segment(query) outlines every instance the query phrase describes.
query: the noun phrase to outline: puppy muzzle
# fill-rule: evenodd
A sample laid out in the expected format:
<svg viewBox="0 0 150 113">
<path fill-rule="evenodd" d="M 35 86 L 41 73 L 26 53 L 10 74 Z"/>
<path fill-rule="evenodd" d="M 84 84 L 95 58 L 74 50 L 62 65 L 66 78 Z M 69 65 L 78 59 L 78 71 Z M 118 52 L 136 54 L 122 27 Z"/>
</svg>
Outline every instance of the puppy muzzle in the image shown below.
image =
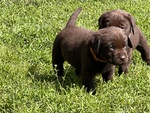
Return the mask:
<svg viewBox="0 0 150 113">
<path fill-rule="evenodd" d="M 120 56 L 113 57 L 111 61 L 109 62 L 115 65 L 121 65 L 127 63 L 128 59 L 127 55 L 118 55 Z"/>
</svg>

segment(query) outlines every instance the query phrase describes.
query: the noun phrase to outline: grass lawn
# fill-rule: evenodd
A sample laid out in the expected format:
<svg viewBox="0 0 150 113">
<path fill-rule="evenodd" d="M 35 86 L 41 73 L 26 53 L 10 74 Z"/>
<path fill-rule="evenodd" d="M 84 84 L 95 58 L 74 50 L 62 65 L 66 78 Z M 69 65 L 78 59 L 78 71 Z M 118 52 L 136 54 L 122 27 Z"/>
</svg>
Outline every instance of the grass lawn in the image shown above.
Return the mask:
<svg viewBox="0 0 150 113">
<path fill-rule="evenodd" d="M 139 52 L 135 50 L 133 53 L 133 60 L 130 67 L 128 75 L 117 76 L 117 68 L 113 82 L 103 83 L 101 76 L 96 76 L 96 82 L 97 94 L 94 96 L 85 92 L 84 88 L 82 87 L 80 78 L 76 76 L 73 68 L 67 63 L 64 64 L 65 70 L 65 77 L 63 77 L 61 83 L 53 72 L 51 57 L 53 42 L 57 33 L 64 28 L 70 16 L 78 7 L 82 7 L 82 11 L 79 16 L 77 21 L 77 25 L 88 29 L 97 30 L 98 28 L 98 18 L 103 12 L 114 9 L 122 9 L 131 13 L 135 18 L 137 24 L 143 32 L 150 44 L 150 7 L 149 9 L 150 0 L 77 0 L 65 0 L 61 3 L 60 0 L 1 0 L 0 3 L 0 112 L 3 113 L 150 113 L 150 67 L 145 64 L 141 59 Z"/>
</svg>

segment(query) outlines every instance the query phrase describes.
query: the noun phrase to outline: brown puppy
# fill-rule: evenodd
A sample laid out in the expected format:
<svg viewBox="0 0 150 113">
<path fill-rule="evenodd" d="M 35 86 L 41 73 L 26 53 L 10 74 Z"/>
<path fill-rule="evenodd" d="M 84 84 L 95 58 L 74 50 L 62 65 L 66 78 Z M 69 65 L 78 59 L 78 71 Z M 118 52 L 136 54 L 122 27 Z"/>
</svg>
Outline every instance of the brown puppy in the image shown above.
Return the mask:
<svg viewBox="0 0 150 113">
<path fill-rule="evenodd" d="M 78 8 L 72 15 L 69 20 L 65 28 L 57 35 L 55 40 L 54 42 L 52 54 L 52 61 L 54 68 L 56 65 L 58 76 L 62 76 L 63 74 L 63 65 L 64 61 L 66 61 L 72 65 L 75 69 L 76 73 L 81 75 L 83 85 L 86 87 L 88 92 L 92 89 L 94 95 L 96 92 L 94 85 L 94 79 L 96 74 L 98 73 L 102 73 L 102 77 L 106 82 L 113 79 L 114 65 L 121 65 L 127 62 L 128 61 L 128 57 L 126 49 L 130 47 L 132 47 L 132 45 L 129 39 L 125 34 L 122 29 L 121 29 L 117 27 L 110 27 L 106 28 L 96 31 L 88 30 L 84 28 L 78 27 L 76 27 L 76 19 L 82 8 Z"/>
<path fill-rule="evenodd" d="M 147 64 L 148 65 L 150 65 L 150 47 L 149 47 L 145 37 L 144 36 L 141 31 L 135 23 L 134 17 L 129 13 L 122 10 L 113 10 L 106 12 L 101 15 L 98 21 L 99 27 L 99 29 L 104 28 L 111 26 L 115 26 L 120 28 L 124 30 L 126 34 L 127 35 L 128 35 L 133 45 L 133 46 L 132 50 L 136 48 L 141 54 L 142 58 Z M 119 67 L 119 75 L 123 73 L 121 72 L 127 73 L 127 71 L 131 61 L 131 53 L 132 52 L 128 53 L 129 57 L 130 60 L 125 64 Z"/>
</svg>

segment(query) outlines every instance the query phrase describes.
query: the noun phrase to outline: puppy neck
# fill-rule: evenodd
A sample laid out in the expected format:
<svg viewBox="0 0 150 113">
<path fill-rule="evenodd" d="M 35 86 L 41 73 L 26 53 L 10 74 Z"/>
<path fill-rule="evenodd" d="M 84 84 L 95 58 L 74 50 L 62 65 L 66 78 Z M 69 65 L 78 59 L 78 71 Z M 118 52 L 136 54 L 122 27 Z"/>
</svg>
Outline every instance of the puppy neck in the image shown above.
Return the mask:
<svg viewBox="0 0 150 113">
<path fill-rule="evenodd" d="M 104 62 L 108 62 L 104 60 L 102 60 L 98 58 L 97 57 L 92 48 L 90 46 L 90 50 L 95 60 L 95 61 Z"/>
</svg>

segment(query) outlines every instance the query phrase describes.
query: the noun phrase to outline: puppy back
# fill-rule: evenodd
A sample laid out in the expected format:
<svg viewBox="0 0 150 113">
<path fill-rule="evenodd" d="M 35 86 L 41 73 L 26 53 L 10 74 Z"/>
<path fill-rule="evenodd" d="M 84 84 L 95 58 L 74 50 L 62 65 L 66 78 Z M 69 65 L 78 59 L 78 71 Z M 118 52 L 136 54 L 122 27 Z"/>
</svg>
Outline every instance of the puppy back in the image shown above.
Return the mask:
<svg viewBox="0 0 150 113">
<path fill-rule="evenodd" d="M 66 27 L 75 27 L 76 25 L 76 20 L 78 16 L 79 12 L 80 13 L 82 9 L 80 6 L 71 16 L 69 19 L 68 23 L 67 21 Z"/>
</svg>

